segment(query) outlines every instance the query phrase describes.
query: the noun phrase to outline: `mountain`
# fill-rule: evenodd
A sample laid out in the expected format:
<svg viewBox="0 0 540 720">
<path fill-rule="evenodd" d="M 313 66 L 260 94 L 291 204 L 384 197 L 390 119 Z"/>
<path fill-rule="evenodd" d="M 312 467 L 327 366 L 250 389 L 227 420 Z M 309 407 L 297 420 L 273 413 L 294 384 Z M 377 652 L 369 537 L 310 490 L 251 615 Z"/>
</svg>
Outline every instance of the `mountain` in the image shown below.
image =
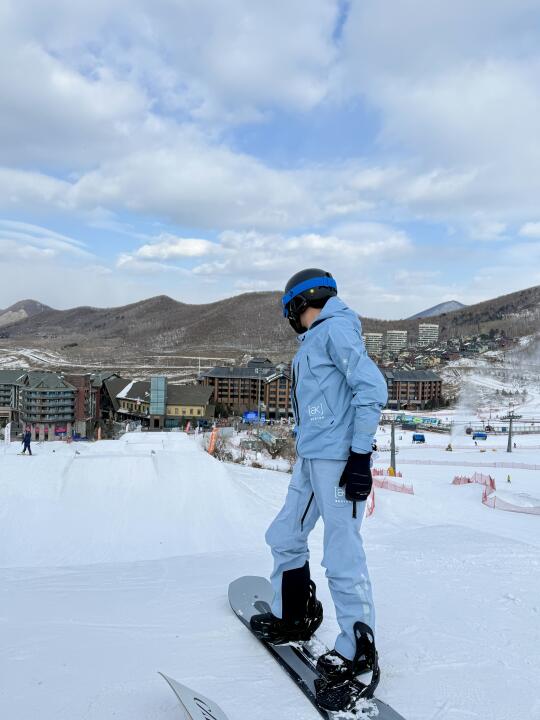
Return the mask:
<svg viewBox="0 0 540 720">
<path fill-rule="evenodd" d="M 415 314 L 408 319 L 417 319 L 431 317 L 458 310 L 466 307 L 466 305 L 454 300 L 450 301 L 444 302 Z"/>
<path fill-rule="evenodd" d="M 4 324 L 0 331 L 0 337 L 11 346 L 40 346 L 76 356 L 82 364 L 89 363 L 90 358 L 104 363 L 112 360 L 137 361 L 140 366 L 145 358 L 168 354 L 219 357 L 240 357 L 245 353 L 264 354 L 274 360 L 291 358 L 296 346 L 296 337 L 282 316 L 280 304 L 281 292 L 247 293 L 211 303 L 195 305 L 178 302 L 167 296 L 159 296 L 125 306 L 113 308 L 81 307 L 60 311 L 35 303 L 41 309 L 33 314 Z M 499 330 L 514 338 L 540 331 L 540 285 L 452 311 L 430 316 L 430 321 L 439 324 L 441 338 L 464 337 Z M 385 332 L 390 329 L 406 329 L 412 342 L 417 338 L 419 317 L 392 321 L 362 317 L 363 332 Z"/>
<path fill-rule="evenodd" d="M 52 308 L 33 300 L 24 300 L 14 304 L 5 310 L 0 310 L 0 327 L 18 322 L 27 319 Z"/>
<path fill-rule="evenodd" d="M 430 316 L 430 322 L 440 325 L 440 335 L 443 340 L 452 337 L 464 337 L 488 333 L 492 330 L 504 331 L 509 337 L 521 337 L 540 331 L 540 285 L 529 288 L 481 302 L 452 311 Z M 414 341 L 418 334 L 419 317 L 395 321 L 384 321 L 366 318 L 363 321 L 364 332 L 384 332 L 390 329 L 400 329 L 409 331 L 409 338 Z"/>
<path fill-rule="evenodd" d="M 62 311 L 50 309 L 2 328 L 1 337 L 20 341 L 36 341 L 58 349 L 66 345 L 84 348 L 104 349 L 113 348 L 115 354 L 127 355 L 139 352 L 154 354 L 164 352 L 212 354 L 223 353 L 225 357 L 245 351 L 281 352 L 292 348 L 294 341 L 288 323 L 283 322 L 280 305 L 281 292 L 259 292 L 240 295 L 209 304 L 195 305 L 178 302 L 167 296 L 159 296 L 125 306 L 112 308 L 79 307 Z"/>
</svg>

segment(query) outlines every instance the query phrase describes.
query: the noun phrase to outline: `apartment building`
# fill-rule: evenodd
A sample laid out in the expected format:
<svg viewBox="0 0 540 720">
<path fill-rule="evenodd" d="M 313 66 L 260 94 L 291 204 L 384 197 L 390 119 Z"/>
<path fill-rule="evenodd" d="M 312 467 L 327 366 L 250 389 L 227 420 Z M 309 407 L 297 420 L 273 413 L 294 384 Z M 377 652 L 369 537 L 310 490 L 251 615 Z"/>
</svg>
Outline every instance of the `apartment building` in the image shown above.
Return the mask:
<svg viewBox="0 0 540 720">
<path fill-rule="evenodd" d="M 432 371 L 426 370 L 397 370 L 381 369 L 387 383 L 388 391 L 388 407 L 398 409 L 421 409 L 436 407 L 442 405 L 442 379 Z"/>
<path fill-rule="evenodd" d="M 369 355 L 379 355 L 382 353 L 383 343 L 383 333 L 365 333 L 364 337 L 365 345 L 367 351 Z"/>
<path fill-rule="evenodd" d="M 396 353 L 404 349 L 408 346 L 408 334 L 406 330 L 388 330 L 386 334 L 386 346 L 389 351 Z"/>
<path fill-rule="evenodd" d="M 25 425 L 30 426 L 33 438 L 40 440 L 50 440 L 64 436 L 71 436 L 75 417 L 75 400 L 77 389 L 60 375 L 50 372 L 31 371 L 19 379 L 19 405 L 20 419 Z"/>
<path fill-rule="evenodd" d="M 418 347 L 427 347 L 437 345 L 439 340 L 440 328 L 439 324 L 419 323 L 418 340 Z"/>
<path fill-rule="evenodd" d="M 215 367 L 201 374 L 198 381 L 203 385 L 211 388 L 213 392 L 213 402 L 223 406 L 238 414 L 248 411 L 263 410 L 268 418 L 276 419 L 282 417 L 288 417 L 291 413 L 290 395 L 291 385 L 290 375 L 288 366 L 284 364 L 273 365 L 268 359 L 254 358 L 248 362 L 246 366 L 238 367 Z"/>
</svg>

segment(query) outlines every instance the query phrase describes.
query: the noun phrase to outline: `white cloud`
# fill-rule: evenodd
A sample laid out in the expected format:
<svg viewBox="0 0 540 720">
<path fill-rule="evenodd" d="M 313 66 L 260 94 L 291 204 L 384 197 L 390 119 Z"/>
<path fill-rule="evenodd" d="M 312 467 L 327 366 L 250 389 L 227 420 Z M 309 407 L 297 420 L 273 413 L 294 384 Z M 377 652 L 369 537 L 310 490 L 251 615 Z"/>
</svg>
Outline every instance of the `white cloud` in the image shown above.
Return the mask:
<svg viewBox="0 0 540 720">
<path fill-rule="evenodd" d="M 376 0 L 367 0 L 361 3 L 351 3 L 349 17 L 344 30 L 343 53 L 339 69 L 343 93 L 360 94 L 380 117 L 379 148 L 396 157 L 414 182 L 403 198 L 410 208 L 425 217 L 469 219 L 473 212 L 499 213 L 503 223 L 532 212 L 540 190 L 540 148 L 536 119 L 540 112 L 540 97 L 537 80 L 540 66 L 540 14 L 538 3 L 531 0 L 495 0 L 487 6 L 482 3 L 405 0 L 399 4 Z"/>
<path fill-rule="evenodd" d="M 185 238 L 177 237 L 167 234 L 162 234 L 152 243 L 142 245 L 136 252 L 136 256 L 142 259 L 156 259 L 167 260 L 179 258 L 199 257 L 205 255 L 210 254 L 215 251 L 216 245 L 208 240 L 197 238 Z"/>
<path fill-rule="evenodd" d="M 486 218 L 480 218 L 474 221 L 470 229 L 470 234 L 473 239 L 492 241 L 498 241 L 508 239 L 505 233 L 507 230 L 507 224 L 499 221 Z"/>
<path fill-rule="evenodd" d="M 0 247 L 2 251 L 9 255 L 17 254 L 21 258 L 31 258 L 63 256 L 87 259 L 93 257 L 91 253 L 84 249 L 84 243 L 77 240 L 45 228 L 28 223 L 8 220 L 0 220 Z"/>
<path fill-rule="evenodd" d="M 520 236 L 534 238 L 540 238 L 540 222 L 527 222 L 520 228 L 519 233 Z"/>
</svg>

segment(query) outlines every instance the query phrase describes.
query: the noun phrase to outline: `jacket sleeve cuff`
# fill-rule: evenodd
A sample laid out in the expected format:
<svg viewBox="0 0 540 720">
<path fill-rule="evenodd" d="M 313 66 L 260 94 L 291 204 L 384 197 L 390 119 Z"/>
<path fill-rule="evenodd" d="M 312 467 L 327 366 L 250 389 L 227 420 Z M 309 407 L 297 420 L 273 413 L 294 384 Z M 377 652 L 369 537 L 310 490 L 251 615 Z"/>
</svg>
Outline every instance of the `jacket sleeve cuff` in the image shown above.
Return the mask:
<svg viewBox="0 0 540 720">
<path fill-rule="evenodd" d="M 369 434 L 358 434 L 354 435 L 351 449 L 355 452 L 360 453 L 371 453 L 372 449 L 373 435 Z"/>
</svg>

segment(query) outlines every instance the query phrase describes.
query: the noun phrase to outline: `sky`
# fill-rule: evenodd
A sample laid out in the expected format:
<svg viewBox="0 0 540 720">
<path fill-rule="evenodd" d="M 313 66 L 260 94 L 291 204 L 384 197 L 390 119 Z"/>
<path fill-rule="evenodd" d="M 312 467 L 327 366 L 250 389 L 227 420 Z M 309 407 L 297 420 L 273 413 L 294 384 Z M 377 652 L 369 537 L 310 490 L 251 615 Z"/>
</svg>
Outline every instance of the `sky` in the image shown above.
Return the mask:
<svg viewBox="0 0 540 720">
<path fill-rule="evenodd" d="M 455 299 L 469 304 L 540 283 L 540 6 L 537 0 L 351 0 L 121 0 L 84 3 L 80 0 L 2 0 L 0 12 L 0 308 L 29 297 L 57 308 L 122 305 L 163 293 L 183 302 L 204 303 L 249 291 L 282 289 L 290 275 L 307 266 L 332 271 L 343 299 L 364 316 L 400 319 L 439 302 Z"/>
</svg>

